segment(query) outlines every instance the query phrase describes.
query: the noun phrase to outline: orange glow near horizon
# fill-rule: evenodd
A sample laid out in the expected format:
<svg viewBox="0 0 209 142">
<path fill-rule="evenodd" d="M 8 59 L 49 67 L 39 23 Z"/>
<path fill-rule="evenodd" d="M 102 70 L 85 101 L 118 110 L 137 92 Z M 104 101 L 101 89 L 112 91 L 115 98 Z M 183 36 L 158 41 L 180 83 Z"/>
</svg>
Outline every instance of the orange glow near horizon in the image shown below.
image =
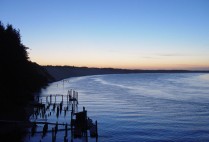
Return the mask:
<svg viewBox="0 0 209 142">
<path fill-rule="evenodd" d="M 94 59 L 88 60 L 82 59 L 84 60 L 68 59 L 63 60 L 56 58 L 54 59 L 56 60 L 47 60 L 42 58 L 42 60 L 34 59 L 31 60 L 41 65 L 52 65 L 57 66 L 55 65 L 66 66 L 86 67 L 106 68 L 113 68 L 132 69 L 141 69 L 156 70 L 160 69 L 165 70 L 169 70 L 169 69 L 173 70 L 177 69 L 178 70 L 209 70 L 209 63 L 198 63 L 197 61 L 189 62 L 189 63 L 185 61 L 178 62 L 180 63 L 171 60 L 157 61 L 142 60 L 137 62 L 133 62 L 125 60 L 123 61 L 122 59 L 121 61 L 117 60 L 98 60 Z"/>
<path fill-rule="evenodd" d="M 163 69 L 167 70 L 170 69 L 202 70 L 209 70 L 209 62 L 205 62 L 209 59 L 207 55 L 202 56 L 198 55 L 194 56 L 189 56 L 170 54 L 157 54 L 157 51 L 150 52 L 145 50 L 137 51 L 137 50 L 133 53 L 131 53 L 127 50 L 119 52 L 111 52 L 104 50 L 99 51 L 91 49 L 85 51 L 85 48 L 82 53 L 81 50 L 77 50 L 71 51 L 73 50 L 65 49 L 64 51 L 60 50 L 54 50 L 56 49 L 54 46 L 53 50 L 49 51 L 44 50 L 40 52 L 35 50 L 31 51 L 29 55 L 32 61 L 36 62 L 41 65 L 58 65 L 77 66 L 79 67 L 84 66 L 89 67 L 108 68 L 112 68 L 135 69 L 147 69 L 152 70 Z"/>
<path fill-rule="evenodd" d="M 181 1 L 173 1 L 165 0 L 161 1 L 131 0 L 118 1 L 112 0 L 94 1 L 57 1 L 49 4 L 48 0 L 41 3 L 29 1 L 25 2 L 15 1 L 11 2 L 6 0 L 0 6 L 0 16 L 2 21 L 5 25 L 8 23 L 12 24 L 15 28 L 20 29 L 21 40 L 24 45 L 30 48 L 28 51 L 30 60 L 42 65 L 58 65 L 81 66 L 106 68 L 143 69 L 177 69 L 200 70 L 209 70 L 209 9 L 207 0 L 195 0 L 183 2 Z"/>
<path fill-rule="evenodd" d="M 30 51 L 30 56 L 32 61 L 36 62 L 42 65 L 60 65 L 77 66 L 79 67 L 84 66 L 88 67 L 109 68 L 137 69 L 148 69 L 152 70 L 163 69 L 167 70 L 171 69 L 188 70 L 209 70 L 209 55 L 206 49 L 199 50 L 195 45 L 189 45 L 184 46 L 180 44 L 172 45 L 174 44 L 168 44 L 163 42 L 159 43 L 151 44 L 147 41 L 140 41 L 118 40 L 116 41 L 108 40 L 104 43 L 105 42 L 101 40 L 95 41 L 87 38 L 87 39 L 79 41 L 79 40 L 74 41 L 70 40 L 68 42 L 64 42 L 52 41 L 46 41 L 42 43 L 35 45 L 41 49 L 36 49 L 34 45 L 28 45 L 34 49 Z"/>
</svg>

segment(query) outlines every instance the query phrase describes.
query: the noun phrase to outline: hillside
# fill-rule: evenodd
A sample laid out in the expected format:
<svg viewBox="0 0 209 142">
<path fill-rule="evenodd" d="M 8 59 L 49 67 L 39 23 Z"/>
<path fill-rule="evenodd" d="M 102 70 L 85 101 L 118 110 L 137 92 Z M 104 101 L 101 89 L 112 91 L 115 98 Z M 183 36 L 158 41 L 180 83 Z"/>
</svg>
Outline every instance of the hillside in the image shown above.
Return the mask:
<svg viewBox="0 0 209 142">
<path fill-rule="evenodd" d="M 90 75 L 94 75 L 111 74 L 120 74 L 137 73 L 209 73 L 209 71 L 198 71 L 180 70 L 135 70 L 123 69 L 105 68 L 93 68 L 83 67 L 65 66 L 43 66 L 47 71 L 56 81 L 71 77 L 85 76 Z"/>
</svg>

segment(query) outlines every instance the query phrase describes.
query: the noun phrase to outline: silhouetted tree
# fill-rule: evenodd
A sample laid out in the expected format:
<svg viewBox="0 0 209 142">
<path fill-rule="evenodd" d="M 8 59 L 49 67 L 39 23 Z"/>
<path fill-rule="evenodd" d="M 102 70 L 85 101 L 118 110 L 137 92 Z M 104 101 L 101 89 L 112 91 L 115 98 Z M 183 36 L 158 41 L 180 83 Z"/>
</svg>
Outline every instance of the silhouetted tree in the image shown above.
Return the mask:
<svg viewBox="0 0 209 142">
<path fill-rule="evenodd" d="M 13 28 L 12 25 L 7 25 L 7 27 L 5 27 L 1 22 L 0 24 L 0 59 L 1 73 L 0 75 L 2 80 L 1 83 L 1 91 L 5 92 L 4 93 L 3 96 L 5 96 L 9 98 L 14 98 L 16 94 L 17 95 L 25 95 L 25 93 L 30 93 L 34 91 L 35 91 L 48 82 L 48 79 L 46 75 L 47 73 L 44 69 L 37 64 L 30 61 L 29 60 L 27 49 L 29 49 L 21 43 L 21 37 L 19 32 L 20 31 Z"/>
<path fill-rule="evenodd" d="M 0 21 L 0 119 L 7 120 L 27 120 L 27 116 L 24 108 L 28 103 L 29 101 L 33 99 L 32 93 L 38 90 L 45 85 L 46 85 L 49 80 L 50 76 L 45 69 L 37 64 L 30 61 L 28 56 L 27 47 L 22 44 L 19 30 L 14 29 L 11 24 L 5 27 Z M 1 128 L 3 128 L 3 124 L 1 124 Z M 1 137 L 1 132 L 0 135 Z M 17 141 L 19 140 L 14 140 Z"/>
</svg>

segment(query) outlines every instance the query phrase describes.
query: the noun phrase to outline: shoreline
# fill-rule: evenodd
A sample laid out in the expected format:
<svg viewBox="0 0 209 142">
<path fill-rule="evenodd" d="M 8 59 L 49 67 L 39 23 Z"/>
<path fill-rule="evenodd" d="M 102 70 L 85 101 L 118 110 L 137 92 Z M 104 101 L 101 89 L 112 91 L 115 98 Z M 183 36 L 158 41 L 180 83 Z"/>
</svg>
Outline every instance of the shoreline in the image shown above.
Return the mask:
<svg viewBox="0 0 209 142">
<path fill-rule="evenodd" d="M 123 69 L 105 68 L 93 68 L 81 67 L 63 66 L 42 66 L 54 79 L 54 80 L 50 82 L 54 82 L 62 80 L 67 78 L 76 77 L 86 76 L 93 75 L 98 75 L 115 74 L 124 74 L 141 73 L 209 73 L 209 71 L 203 71 L 185 70 L 133 70 Z"/>
</svg>

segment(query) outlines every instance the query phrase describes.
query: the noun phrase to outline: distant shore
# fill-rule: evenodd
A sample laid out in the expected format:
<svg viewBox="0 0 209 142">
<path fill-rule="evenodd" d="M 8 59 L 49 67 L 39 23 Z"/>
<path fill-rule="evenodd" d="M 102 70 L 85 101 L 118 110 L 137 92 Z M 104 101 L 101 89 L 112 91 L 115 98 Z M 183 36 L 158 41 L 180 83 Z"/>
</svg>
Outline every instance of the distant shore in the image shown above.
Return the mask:
<svg viewBox="0 0 209 142">
<path fill-rule="evenodd" d="M 112 74 L 121 74 L 138 73 L 209 73 L 209 71 L 191 70 L 136 70 L 124 69 L 106 68 L 93 68 L 83 67 L 65 66 L 43 66 L 54 79 L 54 81 L 58 81 L 66 78 L 83 76 L 94 75 Z"/>
</svg>

